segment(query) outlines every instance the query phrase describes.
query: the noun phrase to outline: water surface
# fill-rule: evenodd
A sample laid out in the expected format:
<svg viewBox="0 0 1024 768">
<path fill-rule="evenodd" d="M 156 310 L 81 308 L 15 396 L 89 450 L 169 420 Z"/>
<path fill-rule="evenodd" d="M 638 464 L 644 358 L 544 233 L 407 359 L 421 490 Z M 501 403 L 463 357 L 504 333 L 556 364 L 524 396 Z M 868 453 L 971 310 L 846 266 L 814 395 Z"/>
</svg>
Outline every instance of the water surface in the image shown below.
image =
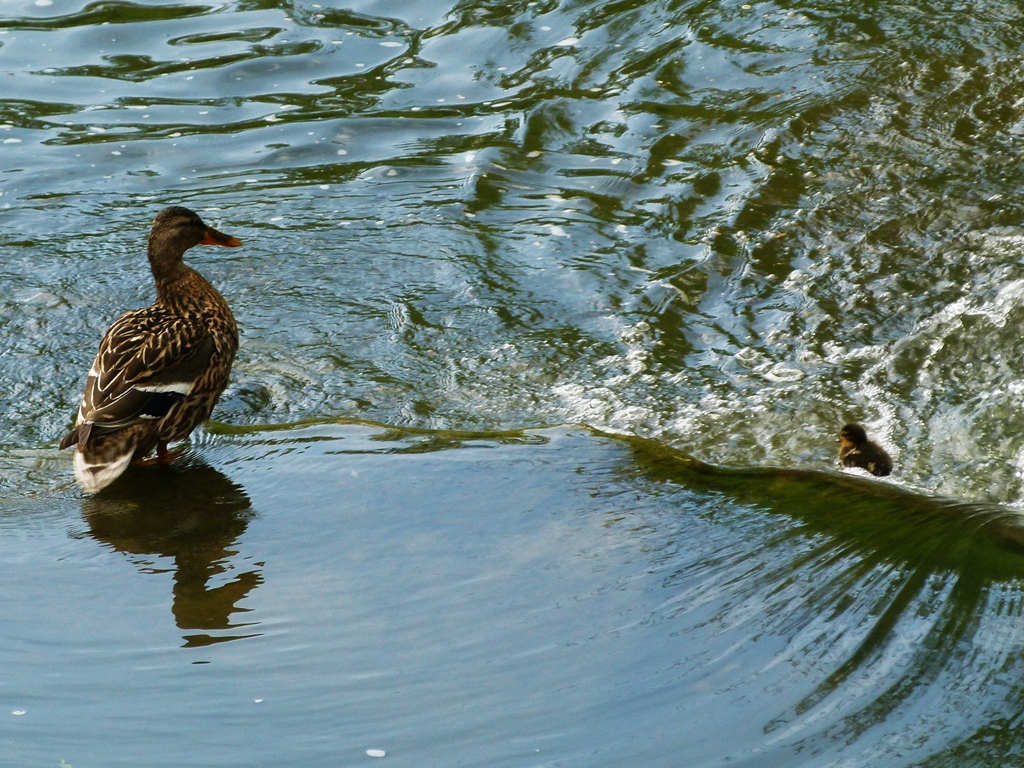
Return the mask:
<svg viewBox="0 0 1024 768">
<path fill-rule="evenodd" d="M 994 765 L 1020 752 L 1021 558 L 1016 510 L 1024 494 L 1019 328 L 1024 304 L 1022 177 L 1024 20 L 1017 4 L 594 2 L 61 2 L 0 0 L 0 395 L 7 417 L 0 428 L 0 590 L 0 741 L 13 766 L 355 764 L 373 747 L 411 765 Z M 81 497 L 55 444 L 69 423 L 100 334 L 119 313 L 152 300 L 143 244 L 154 213 L 169 204 L 185 204 L 246 243 L 240 250 L 196 249 L 190 260 L 224 291 L 242 326 L 242 348 L 213 427 L 196 435 L 180 468 L 134 476 L 94 500 Z M 838 426 L 858 419 L 893 452 L 899 472 L 885 484 L 829 470 Z"/>
</svg>

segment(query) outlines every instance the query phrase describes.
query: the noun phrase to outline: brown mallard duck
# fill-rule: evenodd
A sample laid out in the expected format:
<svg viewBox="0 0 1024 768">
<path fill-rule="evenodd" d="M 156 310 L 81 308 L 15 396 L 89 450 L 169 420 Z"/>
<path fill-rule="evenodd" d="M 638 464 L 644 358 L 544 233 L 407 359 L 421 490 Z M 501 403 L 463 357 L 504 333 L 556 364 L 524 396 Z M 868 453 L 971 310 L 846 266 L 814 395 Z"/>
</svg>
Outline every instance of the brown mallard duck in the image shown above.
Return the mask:
<svg viewBox="0 0 1024 768">
<path fill-rule="evenodd" d="M 74 468 L 76 481 L 89 494 L 106 487 L 125 471 L 133 457 L 143 458 L 156 448 L 158 461 L 169 460 L 168 443 L 186 438 L 201 422 L 206 421 L 227 383 L 239 340 L 235 319 L 224 297 L 201 275 L 183 262 L 184 252 L 197 244 L 240 247 L 241 241 L 206 225 L 195 212 L 182 207 L 169 207 L 158 213 L 153 222 L 148 244 L 148 257 L 158 293 L 152 306 L 124 313 L 107 331 L 88 375 L 75 427 L 59 442 L 60 450 L 75 445 Z"/>
<path fill-rule="evenodd" d="M 892 459 L 884 449 L 876 443 L 868 439 L 866 431 L 862 425 L 851 423 L 843 426 L 839 434 L 839 442 L 840 446 L 837 460 L 840 465 L 846 467 L 858 467 L 866 470 L 876 476 L 886 476 L 891 473 L 893 466 Z"/>
</svg>

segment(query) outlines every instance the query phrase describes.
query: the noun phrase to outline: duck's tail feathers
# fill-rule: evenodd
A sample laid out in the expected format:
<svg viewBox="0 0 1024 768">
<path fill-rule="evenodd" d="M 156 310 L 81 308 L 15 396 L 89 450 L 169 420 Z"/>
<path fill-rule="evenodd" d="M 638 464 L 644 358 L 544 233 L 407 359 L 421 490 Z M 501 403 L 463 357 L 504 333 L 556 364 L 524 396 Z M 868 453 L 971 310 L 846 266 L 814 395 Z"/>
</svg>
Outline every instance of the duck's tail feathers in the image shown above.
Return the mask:
<svg viewBox="0 0 1024 768">
<path fill-rule="evenodd" d="M 77 426 L 62 438 L 58 446 L 58 450 L 63 450 L 73 445 L 77 444 L 78 438 L 78 428 Z"/>
<path fill-rule="evenodd" d="M 109 485 L 121 475 L 127 468 L 132 458 L 132 453 L 122 456 L 111 462 L 90 463 L 80 451 L 76 451 L 74 455 L 74 472 L 76 480 L 82 489 L 87 493 L 96 493 Z"/>
<path fill-rule="evenodd" d="M 138 437 L 129 430 L 105 435 L 93 435 L 92 441 L 78 440 L 73 460 L 75 478 L 81 488 L 87 493 L 96 493 L 114 482 L 128 467 L 135 453 L 138 442 Z M 116 435 L 119 439 L 109 439 Z"/>
</svg>

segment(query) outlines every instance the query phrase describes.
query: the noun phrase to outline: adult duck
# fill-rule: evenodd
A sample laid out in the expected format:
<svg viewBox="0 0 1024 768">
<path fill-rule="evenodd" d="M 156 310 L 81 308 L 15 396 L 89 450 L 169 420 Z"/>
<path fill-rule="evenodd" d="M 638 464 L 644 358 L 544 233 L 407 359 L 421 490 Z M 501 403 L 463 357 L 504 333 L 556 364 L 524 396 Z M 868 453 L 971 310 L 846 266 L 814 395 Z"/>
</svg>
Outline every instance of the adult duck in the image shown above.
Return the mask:
<svg viewBox="0 0 1024 768">
<path fill-rule="evenodd" d="M 59 443 L 60 450 L 75 445 L 74 470 L 76 480 L 85 492 L 96 493 L 120 477 L 134 457 L 144 458 L 156 448 L 158 461 L 170 460 L 166 444 L 186 438 L 209 415 L 228 382 L 231 367 L 239 342 L 236 322 L 224 297 L 201 275 L 183 262 L 184 253 L 195 245 L 241 246 L 241 241 L 206 225 L 196 213 L 183 207 L 169 207 L 158 213 L 152 224 L 148 244 L 148 257 L 156 287 L 157 298 L 150 307 L 127 312 L 114 322 L 101 341 L 99 351 L 89 371 L 75 426 Z"/>
<path fill-rule="evenodd" d="M 865 428 L 858 424 L 851 423 L 843 426 L 839 434 L 839 450 L 837 460 L 840 465 L 846 467 L 858 467 L 866 470 L 876 476 L 886 476 L 891 473 L 893 465 L 892 459 L 886 451 L 873 441 L 869 440 Z"/>
</svg>

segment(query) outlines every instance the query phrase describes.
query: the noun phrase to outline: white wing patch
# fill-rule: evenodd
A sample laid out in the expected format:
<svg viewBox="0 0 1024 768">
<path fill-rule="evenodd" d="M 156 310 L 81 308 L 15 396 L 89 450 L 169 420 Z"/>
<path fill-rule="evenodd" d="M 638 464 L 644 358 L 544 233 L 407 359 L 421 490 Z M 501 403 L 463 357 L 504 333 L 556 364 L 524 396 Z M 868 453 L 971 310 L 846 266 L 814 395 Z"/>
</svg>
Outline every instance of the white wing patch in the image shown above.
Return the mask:
<svg viewBox="0 0 1024 768">
<path fill-rule="evenodd" d="M 195 383 L 193 380 L 188 382 L 174 382 L 156 385 L 135 385 L 135 389 L 145 392 L 158 393 L 175 393 L 183 395 L 188 395 L 191 391 Z"/>
</svg>

